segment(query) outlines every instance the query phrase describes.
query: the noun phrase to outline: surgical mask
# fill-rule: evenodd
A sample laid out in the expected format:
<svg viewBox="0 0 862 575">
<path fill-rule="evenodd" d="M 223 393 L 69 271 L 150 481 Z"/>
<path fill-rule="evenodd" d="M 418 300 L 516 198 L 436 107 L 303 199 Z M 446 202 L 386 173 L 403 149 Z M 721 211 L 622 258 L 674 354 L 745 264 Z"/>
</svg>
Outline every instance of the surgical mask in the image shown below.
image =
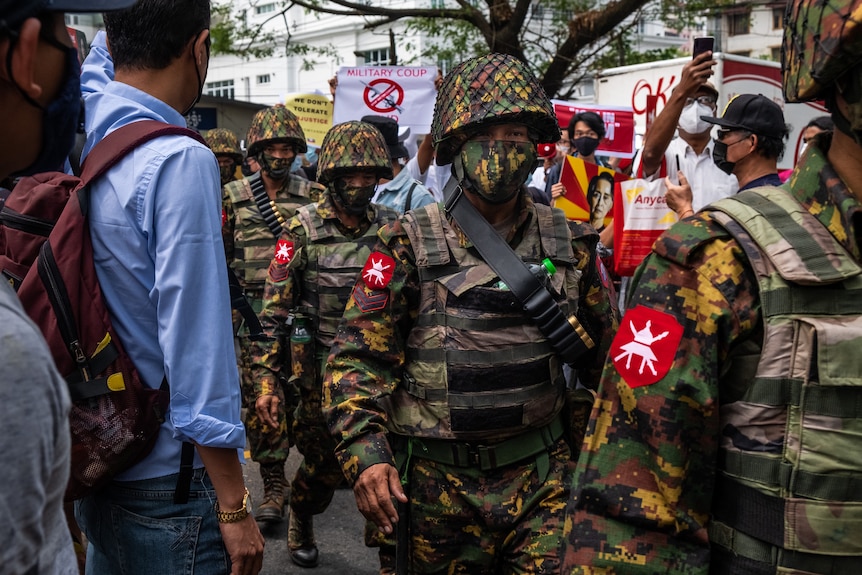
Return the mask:
<svg viewBox="0 0 862 575">
<path fill-rule="evenodd" d="M 339 178 L 334 183 L 335 198 L 341 207 L 350 215 L 359 216 L 364 215 L 376 190 L 376 184 L 372 184 L 368 186 L 349 186 L 343 179 Z"/>
<path fill-rule="evenodd" d="M 467 184 L 465 188 L 474 192 L 490 203 L 497 204 L 505 203 L 517 194 L 532 172 L 537 160 L 535 144 L 531 142 L 493 141 L 485 140 L 481 141 L 469 140 L 462 147 L 460 153 L 454 160 L 456 175 L 461 182 Z"/>
<path fill-rule="evenodd" d="M 571 149 L 569 145 L 564 145 L 556 144 L 556 148 L 558 152 L 562 153 L 564 155 L 568 155 Z"/>
<path fill-rule="evenodd" d="M 80 67 L 77 50 L 59 44 L 66 53 L 66 79 L 56 98 L 43 108 L 33 100 L 29 102 L 43 110 L 42 135 L 42 142 L 39 154 L 31 165 L 15 173 L 13 177 L 23 176 L 43 172 L 61 170 L 74 143 L 79 117 L 82 107 L 80 83 Z"/>
<path fill-rule="evenodd" d="M 699 134 L 708 131 L 713 125 L 701 119 L 701 116 L 713 116 L 713 110 L 709 107 L 697 102 L 694 102 L 684 108 L 680 116 L 678 123 L 679 128 L 689 134 Z"/>
<path fill-rule="evenodd" d="M 579 156 L 584 157 L 589 157 L 594 153 L 600 143 L 600 139 L 586 136 L 585 136 L 572 140 L 572 144 L 577 151 Z"/>
<path fill-rule="evenodd" d="M 277 180 L 282 180 L 287 177 L 294 160 L 294 158 L 279 158 L 262 152 L 257 158 L 262 170 L 271 178 Z"/>
<path fill-rule="evenodd" d="M 718 168 L 729 175 L 733 173 L 736 163 L 727 160 L 727 152 L 728 146 L 724 142 L 716 141 L 715 140 L 713 150 L 713 161 Z"/>
</svg>

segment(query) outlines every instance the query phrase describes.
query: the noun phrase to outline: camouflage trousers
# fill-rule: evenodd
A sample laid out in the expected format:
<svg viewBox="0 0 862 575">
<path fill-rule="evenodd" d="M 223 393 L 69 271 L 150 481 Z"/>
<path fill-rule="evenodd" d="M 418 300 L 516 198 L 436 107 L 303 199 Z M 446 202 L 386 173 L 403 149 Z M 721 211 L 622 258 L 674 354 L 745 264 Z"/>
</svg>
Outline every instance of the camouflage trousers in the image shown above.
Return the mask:
<svg viewBox="0 0 862 575">
<path fill-rule="evenodd" d="M 300 401 L 293 418 L 293 434 L 297 448 L 303 455 L 303 460 L 297 469 L 292 485 L 289 502 L 291 510 L 302 515 L 312 515 L 319 514 L 326 510 L 332 499 L 335 491 L 345 480 L 341 467 L 334 454 L 336 444 L 329 432 L 322 413 L 321 400 L 322 392 L 321 387 L 323 381 L 318 378 L 316 389 L 308 389 L 304 386 L 300 386 Z"/>
<path fill-rule="evenodd" d="M 422 459 L 418 449 L 414 449 L 409 473 L 410 513 L 410 574 L 515 574 L 556 575 L 562 572 L 559 552 L 573 468 L 567 443 L 561 439 L 548 452 L 547 475 L 541 472 L 536 458 L 488 471 L 472 467 L 458 467 Z"/>
<path fill-rule="evenodd" d="M 244 421 L 249 448 L 252 460 L 260 464 L 283 462 L 287 459 L 292 442 L 291 431 L 292 414 L 296 404 L 295 394 L 286 389 L 279 389 L 279 428 L 274 428 L 264 424 L 258 416 L 255 406 L 256 395 L 255 395 L 251 368 L 251 351 L 249 339 L 238 337 L 240 352 L 240 367 L 242 404 L 246 411 Z"/>
</svg>

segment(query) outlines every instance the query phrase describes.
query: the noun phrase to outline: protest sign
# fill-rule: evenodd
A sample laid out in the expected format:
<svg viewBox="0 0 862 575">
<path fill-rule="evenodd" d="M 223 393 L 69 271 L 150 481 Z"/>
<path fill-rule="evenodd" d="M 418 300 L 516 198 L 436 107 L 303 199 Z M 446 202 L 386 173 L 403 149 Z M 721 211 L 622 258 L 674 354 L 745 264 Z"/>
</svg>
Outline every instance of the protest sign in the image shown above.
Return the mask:
<svg viewBox="0 0 862 575">
<path fill-rule="evenodd" d="M 286 98 L 285 105 L 297 118 L 306 137 L 306 141 L 309 146 L 320 147 L 324 136 L 333 123 L 333 105 L 329 98 L 321 94 L 308 93 L 291 95 Z"/>
<path fill-rule="evenodd" d="M 572 116 L 579 112 L 590 111 L 596 113 L 602 118 L 605 124 L 606 133 L 595 153 L 600 156 L 608 156 L 626 158 L 633 158 L 635 151 L 635 119 L 634 112 L 631 108 L 608 106 L 593 104 L 586 105 L 578 103 L 556 100 L 552 101 L 559 124 L 563 129 L 567 127 Z"/>
<path fill-rule="evenodd" d="M 632 276 L 637 267 L 650 252 L 653 244 L 660 235 L 677 221 L 677 216 L 667 205 L 665 198 L 666 189 L 663 177 L 653 181 L 638 178 L 619 183 L 615 192 L 614 209 L 614 270 L 619 276 Z"/>
<path fill-rule="evenodd" d="M 429 133 L 437 91 L 434 84 L 438 69 L 434 66 L 416 67 L 392 66 L 364 66 L 362 67 L 343 67 L 338 70 L 333 122 L 337 124 L 351 120 L 358 120 L 367 115 L 378 115 L 390 117 L 396 120 L 401 127 L 409 126 L 414 134 Z"/>
<path fill-rule="evenodd" d="M 566 156 L 563 160 L 560 179 L 566 190 L 566 194 L 555 200 L 554 206 L 563 210 L 568 219 L 590 222 L 598 229 L 602 229 L 613 220 L 613 191 L 616 183 L 627 180 L 629 176 L 586 161 L 578 157 Z"/>
</svg>

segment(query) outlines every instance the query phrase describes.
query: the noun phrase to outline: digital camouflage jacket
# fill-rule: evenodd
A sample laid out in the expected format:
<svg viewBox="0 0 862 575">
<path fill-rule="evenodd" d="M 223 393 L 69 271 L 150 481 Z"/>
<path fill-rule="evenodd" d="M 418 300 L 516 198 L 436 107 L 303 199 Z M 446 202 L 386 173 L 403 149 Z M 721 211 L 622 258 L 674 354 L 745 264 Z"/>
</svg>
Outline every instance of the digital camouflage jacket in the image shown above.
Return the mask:
<svg viewBox="0 0 862 575">
<path fill-rule="evenodd" d="M 675 225 L 656 242 L 653 251 L 635 275 L 627 310 L 608 357 L 576 472 L 562 549 L 566 573 L 601 574 L 706 574 L 717 567 L 708 539 L 722 534 L 708 528 L 711 517 L 719 511 L 726 517 L 729 510 L 741 515 L 757 510 L 735 508 L 739 500 L 717 496 L 717 478 L 728 470 L 745 451 L 768 453 L 775 443 L 774 410 L 739 401 L 751 386 L 742 374 L 753 373 L 752 364 L 738 361 L 755 349 L 757 362 L 764 329 L 758 284 L 742 246 L 718 222 L 721 212 L 702 212 Z M 856 263 L 862 261 L 858 243 L 860 204 L 826 161 L 828 138 L 811 145 L 784 188 L 826 228 Z M 787 535 L 813 535 L 808 526 L 784 525 Z M 776 364 L 786 365 L 788 350 L 769 350 Z M 780 453 L 785 440 L 779 439 L 776 447 Z M 808 377 L 809 362 L 803 366 L 804 377 Z M 749 410 L 749 415 L 741 417 L 740 409 Z M 855 526 L 848 525 L 851 540 Z"/>
</svg>

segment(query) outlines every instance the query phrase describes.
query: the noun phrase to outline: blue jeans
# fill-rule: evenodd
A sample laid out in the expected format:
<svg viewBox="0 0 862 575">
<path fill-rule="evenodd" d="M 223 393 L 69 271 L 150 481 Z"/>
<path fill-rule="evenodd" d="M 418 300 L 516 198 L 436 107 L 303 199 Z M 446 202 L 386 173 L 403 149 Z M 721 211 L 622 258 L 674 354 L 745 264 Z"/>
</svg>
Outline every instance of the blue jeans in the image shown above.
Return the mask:
<svg viewBox="0 0 862 575">
<path fill-rule="evenodd" d="M 214 510 L 215 492 L 205 470 L 201 468 L 194 471 L 188 503 L 181 505 L 174 504 L 173 498 L 177 475 L 127 482 L 113 482 L 96 494 L 77 501 L 75 505 L 76 518 L 89 542 L 86 566 L 86 575 L 213 575 L 230 573 L 230 560 L 224 546 Z"/>
</svg>

